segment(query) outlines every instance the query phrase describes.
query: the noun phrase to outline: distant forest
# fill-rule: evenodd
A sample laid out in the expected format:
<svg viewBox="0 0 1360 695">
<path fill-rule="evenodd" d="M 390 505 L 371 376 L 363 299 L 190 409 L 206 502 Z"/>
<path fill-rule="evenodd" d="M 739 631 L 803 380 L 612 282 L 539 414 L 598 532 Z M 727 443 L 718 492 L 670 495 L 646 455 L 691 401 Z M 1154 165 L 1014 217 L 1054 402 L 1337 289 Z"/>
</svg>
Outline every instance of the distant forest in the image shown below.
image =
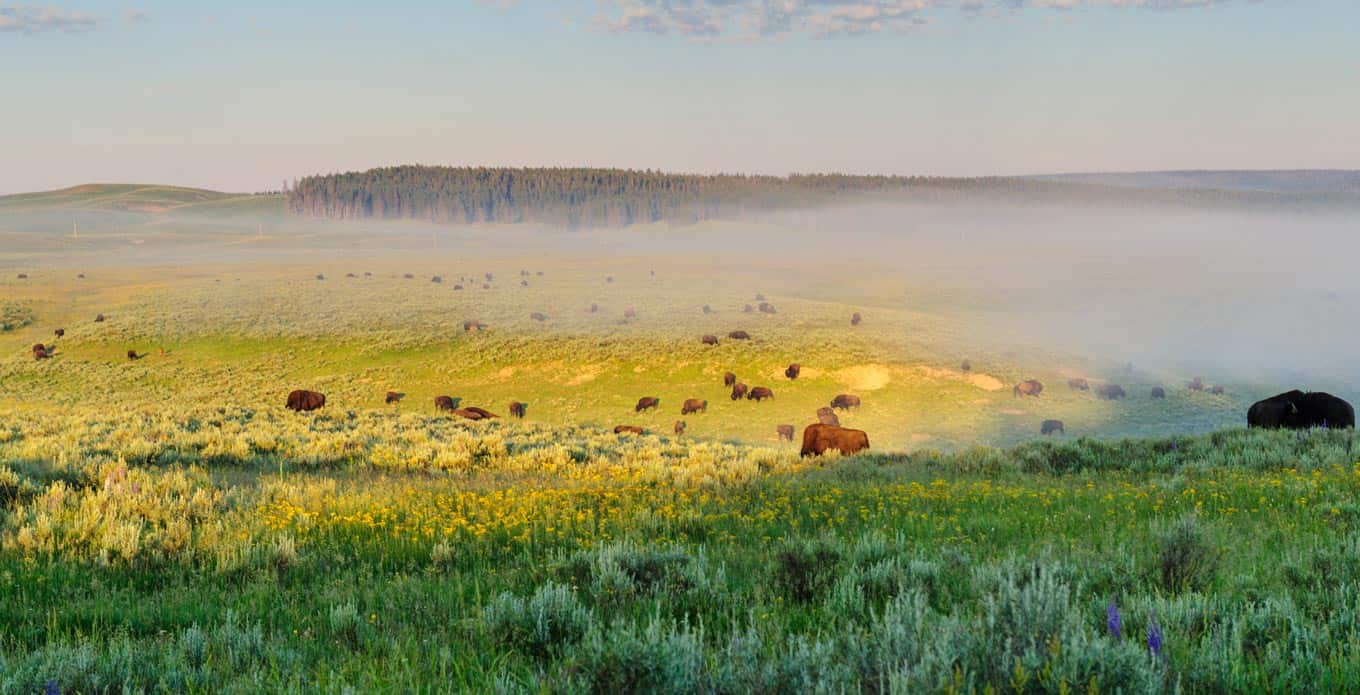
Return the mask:
<svg viewBox="0 0 1360 695">
<path fill-rule="evenodd" d="M 690 223 L 712 219 L 736 219 L 766 212 L 841 203 L 943 200 L 982 196 L 1002 200 L 1059 203 L 1094 202 L 1164 204 L 1282 204 L 1307 202 L 1296 196 L 1216 190 L 1138 190 L 1090 184 L 999 177 L 967 178 L 880 176 L 829 174 L 774 176 L 672 174 L 653 171 L 579 168 L 508 168 L 403 166 L 357 172 L 312 176 L 297 181 L 287 193 L 292 212 L 317 218 L 398 220 L 405 219 L 447 224 L 504 223 L 535 223 L 582 227 L 615 227 L 656 222 Z"/>
</svg>

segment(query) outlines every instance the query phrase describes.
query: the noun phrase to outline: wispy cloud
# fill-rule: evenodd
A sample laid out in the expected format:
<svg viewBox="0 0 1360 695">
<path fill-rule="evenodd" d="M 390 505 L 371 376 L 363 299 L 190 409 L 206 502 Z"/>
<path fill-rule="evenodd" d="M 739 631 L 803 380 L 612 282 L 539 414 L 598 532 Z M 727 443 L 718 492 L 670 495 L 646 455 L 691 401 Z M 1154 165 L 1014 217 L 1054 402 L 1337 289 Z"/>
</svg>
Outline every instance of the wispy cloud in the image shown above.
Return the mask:
<svg viewBox="0 0 1360 695">
<path fill-rule="evenodd" d="M 86 13 L 54 7 L 22 6 L 0 4 L 0 33 L 18 33 L 33 34 L 54 31 L 73 33 L 85 32 L 96 28 L 99 23 L 97 18 Z"/>
<path fill-rule="evenodd" d="M 145 22 L 150 19 L 150 12 L 147 10 L 139 8 L 131 8 L 124 11 L 123 15 L 127 21 L 136 23 Z"/>
</svg>

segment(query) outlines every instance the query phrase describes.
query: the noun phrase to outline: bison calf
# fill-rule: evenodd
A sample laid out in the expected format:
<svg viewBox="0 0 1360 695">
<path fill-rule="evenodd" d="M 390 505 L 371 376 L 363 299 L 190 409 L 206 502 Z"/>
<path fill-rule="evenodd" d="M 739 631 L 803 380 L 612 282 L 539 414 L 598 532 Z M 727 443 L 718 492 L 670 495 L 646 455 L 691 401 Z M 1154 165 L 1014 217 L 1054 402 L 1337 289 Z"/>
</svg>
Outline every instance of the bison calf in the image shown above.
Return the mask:
<svg viewBox="0 0 1360 695">
<path fill-rule="evenodd" d="M 686 422 L 682 420 L 679 420 L 675 422 L 673 429 L 675 435 L 683 435 L 687 427 Z"/>
<path fill-rule="evenodd" d="M 793 441 L 795 430 L 793 425 L 784 424 L 776 426 L 779 441 Z"/>
</svg>

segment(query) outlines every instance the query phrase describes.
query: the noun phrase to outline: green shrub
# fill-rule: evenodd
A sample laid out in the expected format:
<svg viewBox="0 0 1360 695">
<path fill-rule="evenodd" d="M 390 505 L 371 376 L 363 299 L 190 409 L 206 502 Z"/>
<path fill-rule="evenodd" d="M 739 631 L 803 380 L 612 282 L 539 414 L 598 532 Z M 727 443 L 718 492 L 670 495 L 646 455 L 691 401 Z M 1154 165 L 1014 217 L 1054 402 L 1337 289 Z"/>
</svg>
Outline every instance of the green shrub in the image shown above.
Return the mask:
<svg viewBox="0 0 1360 695">
<path fill-rule="evenodd" d="M 1160 535 L 1158 542 L 1157 568 L 1161 587 L 1168 592 L 1180 592 L 1186 590 L 1201 590 L 1209 586 L 1216 575 L 1221 558 L 1221 552 L 1215 547 L 1212 539 L 1194 517 L 1184 517 Z"/>
<path fill-rule="evenodd" d="M 581 604 L 572 589 L 550 582 L 539 587 L 527 601 L 507 592 L 501 594 L 482 610 L 482 623 L 497 643 L 521 649 L 534 656 L 545 657 L 579 641 L 594 621 L 591 611 Z"/>
</svg>

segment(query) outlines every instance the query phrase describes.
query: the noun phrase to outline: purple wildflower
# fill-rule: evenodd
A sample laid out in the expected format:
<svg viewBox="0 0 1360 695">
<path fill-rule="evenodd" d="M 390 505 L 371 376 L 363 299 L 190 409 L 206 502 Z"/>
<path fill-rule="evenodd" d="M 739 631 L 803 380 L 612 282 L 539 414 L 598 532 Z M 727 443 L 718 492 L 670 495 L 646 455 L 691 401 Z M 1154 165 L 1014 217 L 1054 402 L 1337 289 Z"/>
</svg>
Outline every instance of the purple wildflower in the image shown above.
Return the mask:
<svg viewBox="0 0 1360 695">
<path fill-rule="evenodd" d="M 1112 599 L 1107 609 L 1107 625 L 1110 635 L 1116 641 L 1121 639 L 1121 629 L 1122 625 L 1121 616 L 1115 600 Z"/>
<path fill-rule="evenodd" d="M 1161 629 L 1153 615 L 1148 628 L 1147 643 L 1149 648 L 1153 655 L 1160 655 L 1163 644 L 1163 638 Z"/>
<path fill-rule="evenodd" d="M 49 680 L 45 682 L 43 690 L 43 695 L 60 695 L 61 692 L 55 680 Z"/>
</svg>

